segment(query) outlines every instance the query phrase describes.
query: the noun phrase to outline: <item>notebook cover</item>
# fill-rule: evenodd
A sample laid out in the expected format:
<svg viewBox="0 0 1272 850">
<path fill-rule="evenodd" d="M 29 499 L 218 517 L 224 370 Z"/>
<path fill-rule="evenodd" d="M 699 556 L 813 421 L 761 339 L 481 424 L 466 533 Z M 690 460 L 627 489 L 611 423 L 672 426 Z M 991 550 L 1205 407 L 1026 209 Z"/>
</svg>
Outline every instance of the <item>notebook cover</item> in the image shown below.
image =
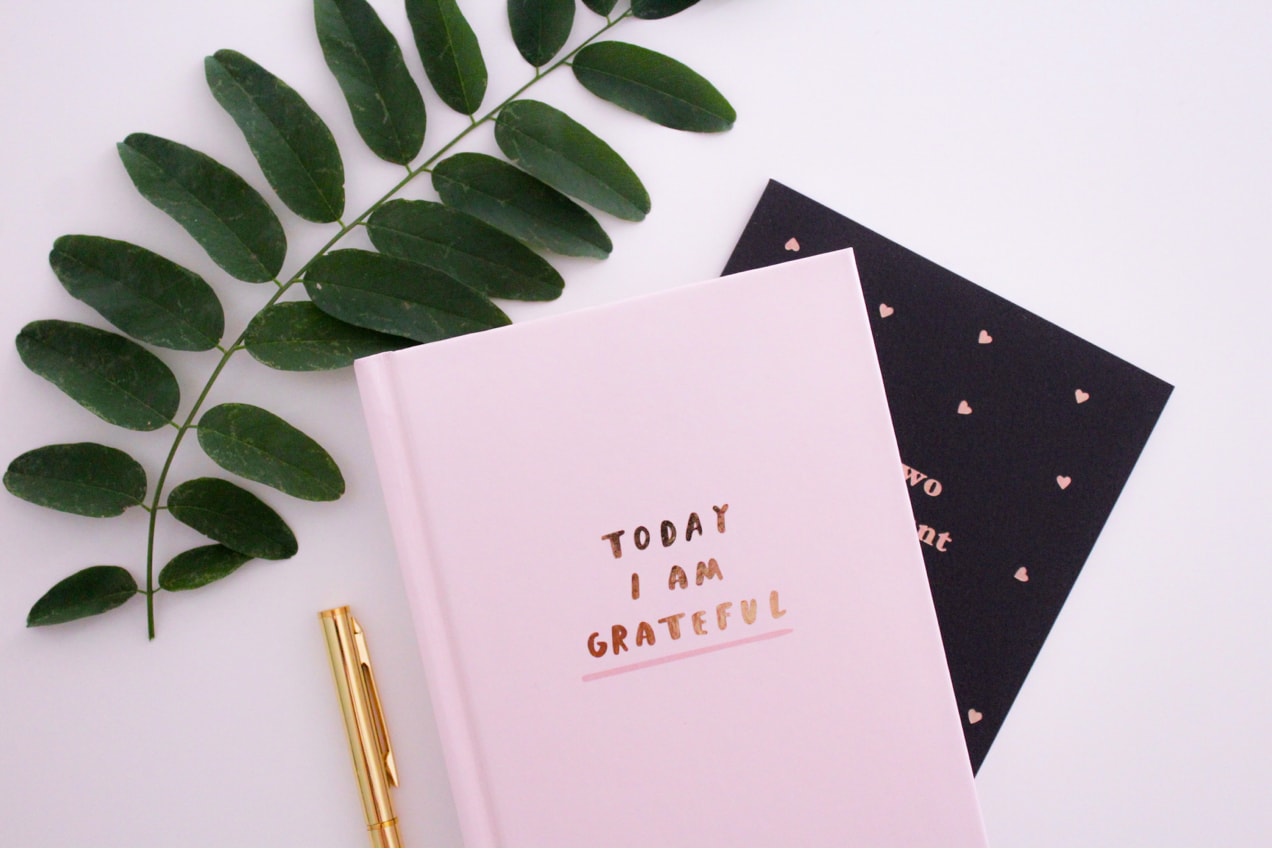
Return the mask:
<svg viewBox="0 0 1272 850">
<path fill-rule="evenodd" d="M 851 252 L 836 252 L 784 266 L 364 359 L 356 371 L 466 843 L 477 845 L 979 845 L 985 840 L 945 662 Z"/>
<path fill-rule="evenodd" d="M 730 274 L 851 247 L 855 252 L 910 498 L 943 637 L 972 766 L 979 769 L 1172 391 L 1171 385 L 775 181 L 769 182 L 724 271 Z"/>
</svg>

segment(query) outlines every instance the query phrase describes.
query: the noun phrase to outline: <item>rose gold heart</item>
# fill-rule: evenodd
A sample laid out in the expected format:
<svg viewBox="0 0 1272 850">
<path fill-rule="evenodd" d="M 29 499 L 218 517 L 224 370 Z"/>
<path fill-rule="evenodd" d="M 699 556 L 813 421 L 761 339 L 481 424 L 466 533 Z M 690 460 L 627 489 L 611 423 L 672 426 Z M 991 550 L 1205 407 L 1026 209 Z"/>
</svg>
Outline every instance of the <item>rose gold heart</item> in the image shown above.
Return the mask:
<svg viewBox="0 0 1272 850">
<path fill-rule="evenodd" d="M 882 303 L 879 306 L 879 316 L 886 318 L 894 313 L 894 308 L 886 304 Z"/>
<path fill-rule="evenodd" d="M 993 337 L 985 330 L 981 330 L 978 337 L 978 342 L 981 344 L 987 344 L 992 343 Z"/>
<path fill-rule="evenodd" d="M 1080 389 L 1075 389 L 1074 395 L 1077 404 L 1081 404 L 1087 401 L 1091 397 L 1088 393 L 1079 388 Z"/>
<path fill-rule="evenodd" d="M 785 250 L 789 251 L 798 252 L 800 249 L 800 245 L 796 238 L 792 237 L 784 244 Z"/>
<path fill-rule="evenodd" d="M 1068 476 L 1061 475 L 1056 477 L 1056 481 L 1058 485 L 1062 490 L 1067 488 L 1071 483 L 1071 478 Z"/>
<path fill-rule="evenodd" d="M 958 413 L 964 415 L 969 415 L 974 411 L 965 399 L 959 402 Z"/>
<path fill-rule="evenodd" d="M 983 719 L 983 714 L 975 709 L 968 709 L 967 716 L 970 724 L 975 724 L 979 722 Z"/>
<path fill-rule="evenodd" d="M 1021 582 L 1028 582 L 1029 578 L 1027 568 L 1021 565 L 1014 574 L 1015 579 Z"/>
</svg>

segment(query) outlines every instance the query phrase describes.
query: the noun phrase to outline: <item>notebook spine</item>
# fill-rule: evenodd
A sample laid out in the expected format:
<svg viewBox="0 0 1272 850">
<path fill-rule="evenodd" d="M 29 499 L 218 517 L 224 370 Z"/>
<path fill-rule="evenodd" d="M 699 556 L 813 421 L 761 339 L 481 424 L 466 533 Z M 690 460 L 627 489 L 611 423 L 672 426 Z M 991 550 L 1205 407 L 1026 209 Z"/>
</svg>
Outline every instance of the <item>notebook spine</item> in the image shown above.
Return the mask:
<svg viewBox="0 0 1272 850">
<path fill-rule="evenodd" d="M 356 361 L 355 368 L 376 464 L 390 517 L 398 520 L 391 523 L 400 566 L 413 565 L 402 571 L 452 791 L 466 845 L 473 846 L 494 846 L 500 843 L 482 776 L 481 765 L 467 707 L 466 692 L 451 637 L 445 591 L 436 571 L 430 545 L 427 500 L 416 477 L 417 464 L 412 446 L 406 438 L 398 399 L 399 387 L 392 353 Z"/>
</svg>

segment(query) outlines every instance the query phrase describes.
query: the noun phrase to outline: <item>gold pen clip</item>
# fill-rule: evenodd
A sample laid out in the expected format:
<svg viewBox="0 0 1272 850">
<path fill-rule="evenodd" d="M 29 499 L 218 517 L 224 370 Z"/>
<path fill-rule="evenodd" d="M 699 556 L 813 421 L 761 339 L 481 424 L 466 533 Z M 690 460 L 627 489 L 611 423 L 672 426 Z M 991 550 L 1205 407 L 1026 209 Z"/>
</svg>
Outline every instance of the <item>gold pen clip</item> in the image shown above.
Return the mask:
<svg viewBox="0 0 1272 850">
<path fill-rule="evenodd" d="M 364 687 L 369 698 L 373 734 L 385 773 L 387 779 L 392 786 L 398 787 L 398 780 L 395 761 L 382 706 L 372 667 L 363 629 L 357 619 L 350 616 L 354 640 L 354 648 Z"/>
</svg>

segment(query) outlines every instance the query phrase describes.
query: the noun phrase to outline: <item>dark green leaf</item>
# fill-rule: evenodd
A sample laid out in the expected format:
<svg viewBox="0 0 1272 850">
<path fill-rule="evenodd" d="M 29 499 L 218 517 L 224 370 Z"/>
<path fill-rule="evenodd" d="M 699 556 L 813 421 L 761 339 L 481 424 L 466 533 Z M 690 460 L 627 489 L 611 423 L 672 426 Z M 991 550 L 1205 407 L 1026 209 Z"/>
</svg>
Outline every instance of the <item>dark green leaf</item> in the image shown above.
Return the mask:
<svg viewBox="0 0 1272 850">
<path fill-rule="evenodd" d="M 539 67 L 550 61 L 560 50 L 568 39 L 572 28 L 575 10 L 574 0 L 507 0 L 508 17 L 514 41 L 523 58 L 533 66 Z"/>
<path fill-rule="evenodd" d="M 280 222 L 262 196 L 237 174 L 206 155 L 173 141 L 135 132 L 117 146 L 121 159 L 133 182 L 144 197 L 179 223 L 205 250 L 216 264 L 234 277 L 244 281 L 261 282 L 273 279 L 280 270 L 286 254 L 286 237 Z"/>
<path fill-rule="evenodd" d="M 711 83 L 680 62 L 648 49 L 621 42 L 610 41 L 589 45 L 578 53 L 572 63 L 574 74 L 582 85 L 597 96 L 667 127 L 698 132 L 718 132 L 728 130 L 737 118 L 734 109 Z"/>
<path fill-rule="evenodd" d="M 553 300 L 561 294 L 564 284 L 560 275 L 547 261 L 518 241 L 476 218 L 434 202 L 394 200 L 377 210 L 366 223 L 372 243 L 383 253 L 429 266 L 488 296 L 524 300 Z"/>
<path fill-rule="evenodd" d="M 224 313 L 215 292 L 199 275 L 137 245 L 96 236 L 68 235 L 57 239 L 48 259 L 56 276 L 70 294 L 90 305 L 119 329 L 135 338 L 158 346 L 180 350 L 201 351 L 216 347 L 224 331 Z"/>
<path fill-rule="evenodd" d="M 314 263 L 306 273 L 305 285 L 310 297 L 319 308 L 344 322 L 422 342 L 428 342 L 509 324 L 509 318 L 484 296 L 444 274 L 420 264 L 368 251 L 350 249 L 331 252 Z"/>
<path fill-rule="evenodd" d="M 82 570 L 57 583 L 34 604 L 27 617 L 27 627 L 59 624 L 102 613 L 121 605 L 138 592 L 136 581 L 126 569 L 118 566 L 93 566 Z"/>
<path fill-rule="evenodd" d="M 19 355 L 28 368 L 56 385 L 81 405 L 107 422 L 134 430 L 154 430 L 172 421 L 179 405 L 180 391 L 174 374 L 159 358 L 125 337 L 81 324 L 56 320 L 43 320 L 30 323 L 19 333 L 16 342 Z"/>
<path fill-rule="evenodd" d="M 238 125 L 268 181 L 283 202 L 300 217 L 315 222 L 331 222 L 339 219 L 344 209 L 344 172 L 341 157 L 331 132 L 323 121 L 294 89 L 246 56 L 231 50 L 221 50 L 205 59 L 205 74 L 213 95 Z"/>
<path fill-rule="evenodd" d="M 168 508 L 176 519 L 205 535 L 242 554 L 273 560 L 289 558 L 299 550 L 293 532 L 275 511 L 250 492 L 228 481 L 214 478 L 198 478 L 179 485 L 168 495 Z"/>
<path fill-rule="evenodd" d="M 13 494 L 32 503 L 62 511 L 92 517 L 113 517 L 144 501 L 147 487 L 146 474 L 142 466 L 125 452 L 99 444 L 85 443 L 48 445 L 25 453 L 11 462 L 3 478 L 5 487 Z"/>
<path fill-rule="evenodd" d="M 314 0 L 316 29 L 326 63 L 342 89 L 358 132 L 374 153 L 383 159 L 400 164 L 408 164 L 421 149 L 426 129 L 425 106 L 418 88 L 408 72 L 398 43 L 366 0 Z"/>
<path fill-rule="evenodd" d="M 272 487 L 292 496 L 313 501 L 328 501 L 337 499 L 344 493 L 345 483 L 337 464 L 318 443 L 276 415 L 261 408 L 245 404 L 221 404 L 207 411 L 198 423 L 198 440 L 207 455 L 223 469 Z"/>
<path fill-rule="evenodd" d="M 588 212 L 565 196 L 533 177 L 494 157 L 475 153 L 460 153 L 437 164 L 433 173 L 433 185 L 444 203 L 468 213 L 535 247 L 567 255 L 605 258 L 612 251 L 612 243 L 597 221 Z"/>
<path fill-rule="evenodd" d="M 608 16 L 616 4 L 617 0 L 583 0 L 585 6 L 595 13 L 604 16 Z"/>
<path fill-rule="evenodd" d="M 406 11 L 427 76 L 440 98 L 452 109 L 471 116 L 480 106 L 487 87 L 487 71 L 476 36 L 454 0 L 406 0 Z"/>
<path fill-rule="evenodd" d="M 349 366 L 359 357 L 414 345 L 415 341 L 354 326 L 328 315 L 307 300 L 274 304 L 259 313 L 249 325 L 244 343 L 249 354 L 262 363 L 273 368 L 291 371 L 311 371 L 337 369 Z"/>
<path fill-rule="evenodd" d="M 633 16 L 639 19 L 658 19 L 668 17 L 684 10 L 696 4 L 699 0 L 632 0 L 631 7 Z"/>
<path fill-rule="evenodd" d="M 505 107 L 498 117 L 494 136 L 502 152 L 516 165 L 556 189 L 585 203 L 626 220 L 641 221 L 650 210 L 650 200 L 644 185 L 623 159 L 607 144 L 569 116 L 549 105 L 534 100 L 519 100 Z"/>
<path fill-rule="evenodd" d="M 220 544 L 212 544 L 185 551 L 172 558 L 159 574 L 158 583 L 161 588 L 168 591 L 181 591 L 194 589 L 204 586 L 227 576 L 252 559 L 250 555 L 243 554 Z"/>
</svg>

